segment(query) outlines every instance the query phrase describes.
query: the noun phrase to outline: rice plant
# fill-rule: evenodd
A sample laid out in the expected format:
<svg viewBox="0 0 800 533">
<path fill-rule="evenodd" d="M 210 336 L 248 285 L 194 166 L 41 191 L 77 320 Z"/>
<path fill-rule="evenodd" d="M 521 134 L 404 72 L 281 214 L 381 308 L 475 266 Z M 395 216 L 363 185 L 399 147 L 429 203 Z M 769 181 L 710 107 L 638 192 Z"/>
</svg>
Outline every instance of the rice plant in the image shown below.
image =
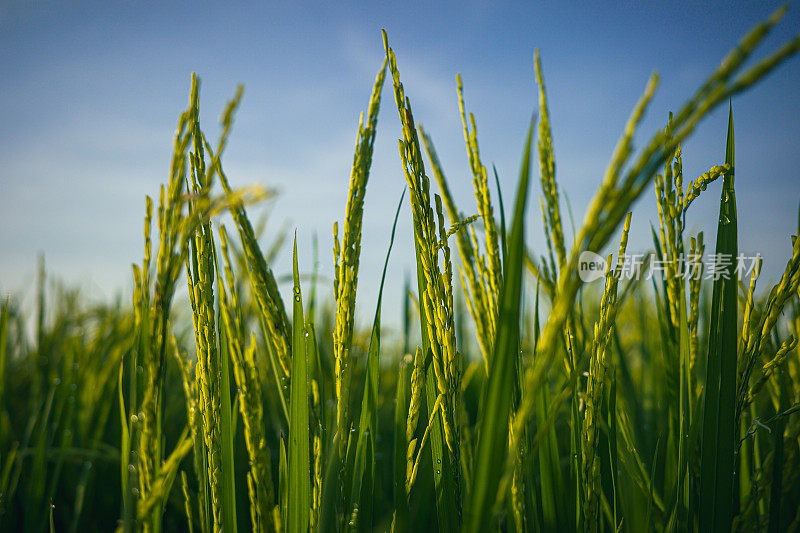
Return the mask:
<svg viewBox="0 0 800 533">
<path fill-rule="evenodd" d="M 467 86 L 459 75 L 454 84 L 466 150 L 462 170 L 471 180 L 476 205 L 458 206 L 431 132 L 420 126 L 401 73 L 402 61 L 383 32 L 384 56 L 359 122 L 343 220 L 333 223 L 332 301 L 318 303 L 316 270 L 308 277 L 297 250 L 313 246 L 294 235 L 290 266 L 275 253 L 289 237 L 285 229 L 271 233 L 272 247 L 263 242 L 264 225 L 250 221 L 249 206 L 273 195 L 267 188 L 241 186 L 224 170 L 223 157 L 243 91 L 240 86 L 222 113 L 220 138 L 212 145 L 200 122 L 200 80 L 191 76 L 188 108 L 179 115 L 170 167 L 157 202 L 145 198 L 143 259 L 133 266 L 133 301 L 91 306 L 79 293 L 55 284 L 41 262 L 35 314 L 29 320 L 15 297 L 0 302 L 0 522 L 3 530 L 241 531 L 796 531 L 800 529 L 800 241 L 793 233 L 790 256 L 780 280 L 772 287 L 759 286 L 760 259 L 745 284 L 708 269 L 699 259 L 710 249 L 702 231 L 690 232 L 685 213 L 710 205 L 707 196 L 720 194 L 713 256 L 738 256 L 734 115 L 734 97 L 761 80 L 800 49 L 800 35 L 746 68 L 749 58 L 784 14 L 782 9 L 754 28 L 639 150 L 632 142 L 659 83 L 656 75 L 647 81 L 572 241 L 566 233 L 549 102 L 543 61 L 537 50 L 530 68 L 538 90 L 538 111 L 532 115 L 507 219 L 496 169 L 488 170 L 479 148 L 476 117 L 467 110 Z M 401 127 L 395 132 L 404 182 L 396 184 L 399 201 L 385 258 L 370 328 L 356 323 L 359 268 L 372 156 L 386 76 Z M 402 335 L 382 334 L 381 307 L 396 230 L 404 224 L 414 235 L 415 282 L 405 281 Z M 727 102 L 726 152 L 710 156 L 706 173 L 685 177 L 682 154 L 692 150 L 690 135 L 704 117 Z M 626 274 L 630 225 L 643 222 L 634 205 L 653 189 L 658 215 L 646 264 L 664 266 L 651 280 Z M 587 286 L 579 273 L 588 252 L 602 260 L 602 287 Z M 532 251 L 525 233 L 541 221 L 546 247 Z M 541 193 L 538 216 L 529 218 L 536 169 Z M 291 290 L 281 290 L 281 274 L 290 272 Z M 219 221 L 223 211 L 231 214 L 230 230 Z"/>
</svg>

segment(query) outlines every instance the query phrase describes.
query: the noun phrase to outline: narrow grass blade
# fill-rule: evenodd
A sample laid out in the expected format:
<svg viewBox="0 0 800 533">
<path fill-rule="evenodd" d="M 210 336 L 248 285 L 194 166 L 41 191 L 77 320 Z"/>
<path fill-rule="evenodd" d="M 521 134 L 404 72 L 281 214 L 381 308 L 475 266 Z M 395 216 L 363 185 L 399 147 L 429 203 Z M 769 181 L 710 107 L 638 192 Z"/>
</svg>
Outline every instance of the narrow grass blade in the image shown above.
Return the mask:
<svg viewBox="0 0 800 533">
<path fill-rule="evenodd" d="M 118 379 L 118 397 L 121 433 L 120 442 L 120 466 L 122 497 L 123 532 L 131 531 L 132 525 L 131 515 L 132 511 L 131 506 L 129 483 L 129 471 L 128 466 L 130 458 L 130 443 L 129 418 L 126 410 L 123 389 L 123 375 L 125 360 L 121 360 Z"/>
<path fill-rule="evenodd" d="M 561 472 L 558 454 L 558 443 L 554 425 L 550 424 L 537 447 L 539 480 L 541 488 L 539 504 L 541 508 L 539 527 L 545 531 L 558 529 L 558 516 L 564 513 L 558 510 L 563 506 L 563 493 Z M 528 391 L 525 387 L 525 383 L 523 378 L 522 394 L 535 394 L 537 399 L 535 416 L 538 422 L 540 430 L 545 426 L 547 420 L 551 402 L 549 386 L 545 384 L 536 391 Z M 535 355 L 538 345 L 540 332 L 539 313 L 539 284 L 537 283 L 533 332 L 534 338 L 533 351 Z M 535 359 L 532 364 L 537 364 Z"/>
<path fill-rule="evenodd" d="M 610 386 L 608 391 L 607 402 L 608 450 L 609 450 L 610 474 L 612 489 L 611 493 L 612 499 L 611 505 L 613 510 L 613 525 L 615 532 L 620 525 L 620 520 L 618 516 L 619 486 L 619 473 L 617 439 L 617 413 L 616 415 L 617 389 L 616 373 L 612 369 L 612 374 L 610 380 Z"/>
<path fill-rule="evenodd" d="M 508 245 L 509 255 L 505 264 L 504 283 L 501 293 L 497 333 L 488 381 L 484 394 L 475 459 L 474 475 L 472 480 L 467 520 L 465 524 L 466 531 L 476 533 L 488 530 L 491 524 L 491 509 L 495 501 L 498 487 L 508 453 L 508 418 L 511 412 L 513 391 L 509 384 L 513 382 L 514 363 L 519 345 L 519 324 L 524 246 L 524 219 L 530 172 L 530 150 L 534 124 L 531 122 L 524 150 L 511 233 Z"/>
<path fill-rule="evenodd" d="M 288 466 L 287 532 L 292 533 L 306 533 L 309 523 L 310 486 L 309 437 L 309 421 L 305 325 L 297 261 L 297 245 L 295 236 L 293 255 L 293 312 L 292 377 L 290 399 L 290 414 Z"/>
<path fill-rule="evenodd" d="M 781 503 L 783 492 L 784 454 L 784 435 L 786 424 L 786 416 L 776 416 L 773 428 L 773 452 L 772 479 L 770 491 L 768 533 L 777 533 L 782 530 L 781 525 Z M 778 376 L 779 398 L 780 412 L 785 411 L 788 407 L 789 392 L 784 381 L 784 376 L 788 375 L 785 364 Z"/>
<path fill-rule="evenodd" d="M 408 530 L 408 500 L 405 488 L 406 484 L 406 456 L 407 448 L 406 431 L 408 411 L 409 385 L 409 375 L 405 357 L 399 362 L 398 379 L 396 390 L 394 416 L 394 478 L 393 493 L 395 505 L 392 526 L 392 532 L 402 532 Z"/>
<path fill-rule="evenodd" d="M 382 296 L 389 259 L 394 241 L 397 223 L 405 194 L 404 189 L 397 207 L 387 252 L 382 273 L 368 353 L 367 365 L 361 412 L 357 430 L 358 437 L 356 447 L 356 470 L 354 474 L 354 485 L 352 490 L 351 503 L 359 502 L 361 509 L 361 517 L 358 522 L 360 528 L 366 528 L 371 529 L 372 525 L 366 521 L 371 518 L 373 478 L 367 479 L 363 476 L 371 476 L 375 470 L 374 457 L 375 441 L 378 425 L 377 415 L 378 403 L 380 352 L 380 333 Z"/>
<path fill-rule="evenodd" d="M 356 473 L 352 491 L 353 496 L 351 501 L 354 502 L 345 531 L 371 531 L 373 527 L 372 519 L 375 466 L 374 447 L 374 437 L 368 429 L 361 447 L 356 450 L 354 469 Z"/>
<path fill-rule="evenodd" d="M 288 524 L 288 509 L 289 487 L 289 468 L 285 440 L 282 435 L 279 444 L 279 495 L 281 520 L 283 524 Z"/>
<path fill-rule="evenodd" d="M 734 450 L 738 440 L 735 424 L 735 405 L 737 357 L 737 281 L 729 271 L 728 280 L 721 276 L 714 281 L 710 325 L 707 374 L 705 388 L 705 402 L 703 420 L 703 434 L 700 470 L 700 531 L 726 531 L 731 528 L 734 481 Z M 725 163 L 731 165 L 731 170 L 724 178 L 720 209 L 715 253 L 737 258 L 737 222 L 734 186 L 734 135 L 732 111 L 730 106 Z"/>
<path fill-rule="evenodd" d="M 334 432 L 333 437 L 327 447 L 327 459 L 323 481 L 323 490 L 320 507 L 320 512 L 318 520 L 320 533 L 331 533 L 339 531 L 338 524 L 337 497 L 340 489 L 339 484 L 339 470 L 340 462 L 338 454 L 338 440 L 342 437 L 338 432 Z"/>
<path fill-rule="evenodd" d="M 543 437 L 538 450 L 540 484 L 547 489 L 541 490 L 542 524 L 544 530 L 558 530 L 559 516 L 564 516 L 563 507 L 564 503 L 562 475 L 558 450 L 558 444 L 555 427 L 550 425 Z M 536 417 L 540 426 L 545 425 L 551 402 L 549 387 L 545 384 L 535 393 L 537 396 Z"/>
<path fill-rule="evenodd" d="M 505 214 L 504 206 L 497 168 L 493 165 L 493 170 L 498 197 L 498 208 L 500 212 L 501 241 L 502 255 L 502 265 L 505 265 L 505 260 L 507 256 L 507 234 Z"/>
<path fill-rule="evenodd" d="M 650 529 L 653 506 L 654 498 L 653 490 L 654 490 L 652 479 L 653 481 L 655 474 L 656 461 L 658 456 L 658 449 L 660 442 L 660 438 L 656 443 L 651 466 L 650 476 L 649 491 L 649 495 L 645 520 L 645 524 L 648 530 Z"/>
</svg>

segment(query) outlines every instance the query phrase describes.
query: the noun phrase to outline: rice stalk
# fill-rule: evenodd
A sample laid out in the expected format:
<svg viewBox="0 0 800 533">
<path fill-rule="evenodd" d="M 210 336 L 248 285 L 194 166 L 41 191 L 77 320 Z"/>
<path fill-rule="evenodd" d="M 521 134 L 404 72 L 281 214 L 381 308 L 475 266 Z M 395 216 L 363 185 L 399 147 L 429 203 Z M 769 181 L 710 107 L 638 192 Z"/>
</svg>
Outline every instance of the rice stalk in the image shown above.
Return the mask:
<svg viewBox="0 0 800 533">
<path fill-rule="evenodd" d="M 377 74 L 369 104 L 366 126 L 362 112 L 359 122 L 354 159 L 350 179 L 347 203 L 341 245 L 338 236 L 338 226 L 334 223 L 334 297 L 336 304 L 336 323 L 334 334 L 336 416 L 336 427 L 338 432 L 344 434 L 349 428 L 350 353 L 352 341 L 355 302 L 361 246 L 363 207 L 377 125 L 377 119 L 387 59 L 384 59 L 382 66 Z M 339 457 L 344 458 L 346 442 L 340 439 Z"/>
<path fill-rule="evenodd" d="M 160 421 L 164 366 L 168 334 L 168 320 L 171 302 L 183 256 L 182 199 L 187 163 L 187 152 L 191 137 L 191 106 L 197 94 L 197 83 L 193 77 L 189 109 L 181 115 L 176 133 L 168 187 L 161 186 L 158 214 L 159 247 L 155 258 L 156 266 L 155 294 L 150 294 L 150 270 L 151 256 L 150 223 L 152 216 L 152 203 L 148 197 L 145 224 L 145 254 L 141 268 L 134 267 L 135 289 L 133 295 L 137 336 L 137 350 L 131 359 L 130 378 L 135 384 L 138 367 L 142 369 L 141 386 L 141 401 L 135 392 L 130 397 L 131 423 L 128 433 L 131 442 L 135 442 L 135 456 L 123 457 L 123 468 L 128 469 L 127 496 L 128 506 L 125 512 L 124 529 L 131 530 L 136 517 L 145 518 L 142 527 L 144 531 L 160 531 L 158 499 L 152 497 L 150 492 L 157 491 L 162 454 Z M 155 507 L 151 517 L 144 517 L 139 510 L 149 501 Z"/>
<path fill-rule="evenodd" d="M 436 195 L 436 219 L 431 205 L 430 183 L 424 169 L 420 146 L 410 104 L 401 82 L 394 52 L 389 46 L 384 31 L 384 44 L 393 81 L 395 98 L 402 125 L 403 138 L 398 141 L 400 155 L 408 187 L 413 219 L 418 276 L 421 333 L 423 337 L 423 352 L 431 351 L 430 368 L 426 372 L 426 400 L 432 415 L 437 398 L 444 407 L 439 410 L 440 416 L 434 417 L 430 440 L 440 529 L 451 530 L 460 523 L 458 468 L 457 432 L 452 415 L 456 411 L 461 373 L 460 353 L 456 350 L 453 317 L 452 269 L 449 246 L 443 248 L 443 268 L 439 266 L 439 243 L 445 235 L 441 199 Z"/>
<path fill-rule="evenodd" d="M 217 343 L 217 329 L 215 317 L 215 303 L 213 286 L 216 256 L 210 223 L 205 223 L 198 228 L 191 243 L 191 259 L 187 258 L 187 274 L 193 317 L 197 355 L 195 374 L 199 396 L 198 406 L 201 414 L 201 424 L 208 476 L 213 531 L 219 531 L 223 526 L 223 471 L 222 442 L 224 437 L 218 422 L 222 418 L 221 371 L 221 358 Z M 197 195 L 208 194 L 211 185 L 206 179 L 205 156 L 200 138 L 196 104 L 193 108 L 193 135 L 195 152 L 191 154 L 192 182 L 193 193 Z"/>
<path fill-rule="evenodd" d="M 452 225 L 448 235 L 455 234 L 460 257 L 459 278 L 476 331 L 476 337 L 483 357 L 484 367 L 488 369 L 488 362 L 491 351 L 490 341 L 494 338 L 493 330 L 496 314 L 496 302 L 494 308 L 494 312 L 490 311 L 489 293 L 485 284 L 486 279 L 479 274 L 477 256 L 478 252 L 468 234 L 466 226 L 473 221 L 475 216 L 466 217 L 457 209 L 431 138 L 425 132 L 421 124 L 419 129 L 423 145 L 431 165 L 432 172 L 439 188 L 443 202 Z M 489 191 L 483 191 L 479 185 L 477 193 L 490 204 Z M 482 169 L 474 181 L 479 181 L 481 176 L 485 177 L 485 168 L 478 163 Z M 471 148 L 468 143 L 468 152 L 471 153 Z"/>
<path fill-rule="evenodd" d="M 274 512 L 276 505 L 274 500 L 270 459 L 263 430 L 264 424 L 262 401 L 262 390 L 256 362 L 257 344 L 253 334 L 247 347 L 243 346 L 237 333 L 244 329 L 236 310 L 240 309 L 228 250 L 228 237 L 223 225 L 219 231 L 227 288 L 219 281 L 221 315 L 226 329 L 234 376 L 237 387 L 238 403 L 244 426 L 244 434 L 249 460 L 250 468 L 247 477 L 247 482 L 250 504 L 251 526 L 254 531 L 273 531 L 280 530 L 279 513 Z"/>
<path fill-rule="evenodd" d="M 228 179 L 219 162 L 221 150 L 217 150 L 216 156 L 212 157 L 212 170 L 218 174 L 223 189 L 230 199 L 230 211 L 239 233 L 246 261 L 253 296 L 261 313 L 259 321 L 268 344 L 267 351 L 274 381 L 280 402 L 284 419 L 288 423 L 289 418 L 288 403 L 284 391 L 289 390 L 291 369 L 291 328 L 274 275 L 257 241 L 256 234 L 241 202 L 234 199 L 234 191 L 231 187 Z M 228 131 L 233 118 L 233 114 L 240 101 L 242 91 L 241 86 L 235 98 L 230 102 L 223 116 L 223 132 Z"/>
<path fill-rule="evenodd" d="M 627 214 L 623 228 L 616 266 L 612 271 L 610 254 L 608 258 L 605 277 L 605 285 L 601 299 L 600 316 L 594 327 L 594 333 L 590 358 L 583 421 L 582 442 L 583 496 L 586 500 L 583 504 L 583 530 L 588 531 L 597 531 L 599 524 L 599 503 L 601 490 L 600 477 L 600 467 L 601 461 L 598 455 L 598 435 L 600 411 L 605 388 L 609 385 L 610 380 L 607 374 L 609 364 L 607 351 L 611 336 L 610 331 L 614 326 L 617 304 L 617 287 L 621 276 L 631 219 L 631 213 Z"/>
<path fill-rule="evenodd" d="M 537 145 L 540 167 L 540 175 L 545 207 L 542 209 L 545 219 L 545 229 L 548 245 L 555 248 L 558 263 L 551 262 L 551 271 L 555 274 L 563 265 L 566 259 L 566 252 L 561 217 L 557 184 L 555 178 L 555 164 L 550 119 L 540 57 L 537 48 L 534 58 L 536 81 L 539 88 L 539 109 L 538 138 Z"/>
</svg>

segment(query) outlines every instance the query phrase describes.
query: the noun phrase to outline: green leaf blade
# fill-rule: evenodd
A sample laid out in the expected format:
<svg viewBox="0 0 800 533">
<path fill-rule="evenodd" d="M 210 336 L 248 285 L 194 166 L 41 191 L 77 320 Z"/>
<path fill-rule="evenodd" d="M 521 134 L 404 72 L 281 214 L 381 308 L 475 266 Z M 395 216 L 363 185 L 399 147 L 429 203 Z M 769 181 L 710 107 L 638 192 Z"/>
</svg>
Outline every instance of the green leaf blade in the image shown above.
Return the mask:
<svg viewBox="0 0 800 533">
<path fill-rule="evenodd" d="M 309 424 L 305 325 L 297 260 L 297 245 L 295 236 L 293 255 L 293 312 L 292 377 L 290 399 L 290 424 L 289 428 L 287 530 L 291 533 L 304 533 L 308 530 L 309 520 L 310 488 L 309 433 Z"/>
<path fill-rule="evenodd" d="M 735 478 L 734 450 L 738 440 L 735 421 L 735 407 L 737 355 L 737 282 L 730 274 L 726 280 L 722 275 L 714 281 L 709 337 L 708 366 L 705 390 L 704 423 L 701 456 L 700 505 L 700 530 L 730 530 L 733 516 L 733 497 Z M 729 112 L 725 163 L 731 165 L 731 170 L 724 177 L 716 245 L 716 254 L 725 254 L 735 259 L 737 255 L 737 222 L 734 186 L 734 136 L 732 106 Z"/>
</svg>

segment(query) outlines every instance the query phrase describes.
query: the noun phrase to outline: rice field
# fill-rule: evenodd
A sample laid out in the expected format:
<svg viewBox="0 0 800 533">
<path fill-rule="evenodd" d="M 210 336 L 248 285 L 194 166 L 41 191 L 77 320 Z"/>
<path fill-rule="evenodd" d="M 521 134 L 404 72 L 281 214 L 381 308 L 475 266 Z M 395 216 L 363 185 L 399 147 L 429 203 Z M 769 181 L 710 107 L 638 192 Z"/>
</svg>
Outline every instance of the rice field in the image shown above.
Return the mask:
<svg viewBox="0 0 800 533">
<path fill-rule="evenodd" d="M 456 205 L 431 136 L 422 128 L 401 80 L 402 50 L 397 56 L 383 33 L 385 52 L 359 123 L 346 206 L 333 226 L 332 281 L 298 262 L 297 248 L 313 246 L 290 235 L 266 235 L 247 210 L 274 194 L 263 186 L 242 184 L 225 170 L 223 156 L 243 93 L 240 87 L 222 113 L 220 138 L 208 139 L 200 123 L 200 80 L 191 76 L 187 108 L 178 116 L 171 164 L 161 189 L 145 200 L 142 258 L 132 266 L 132 301 L 90 305 L 76 291 L 50 282 L 58 277 L 41 262 L 35 316 L 29 316 L 14 297 L 0 301 L 0 529 L 7 531 L 237 532 L 262 531 L 799 531 L 800 518 L 800 226 L 784 228 L 792 249 L 781 278 L 772 286 L 759 283 L 760 258 L 744 276 L 722 274 L 719 261 L 738 257 L 733 97 L 759 82 L 800 49 L 800 34 L 757 61 L 747 61 L 784 14 L 781 9 L 751 31 L 641 148 L 632 142 L 660 82 L 654 74 L 630 115 L 590 205 L 570 238 L 557 178 L 548 104 L 543 58 L 533 59 L 539 107 L 523 140 L 515 197 L 501 197 L 498 176 L 482 160 L 476 126 L 458 78 L 458 100 L 475 205 Z M 398 161 L 406 180 L 386 249 L 368 250 L 390 262 L 398 252 L 416 258 L 416 273 L 407 286 L 400 337 L 382 335 L 381 307 L 385 273 L 366 329 L 355 321 L 362 233 L 379 107 L 398 109 Z M 707 155 L 707 173 L 683 176 L 682 155 L 698 122 L 723 105 L 729 111 L 725 153 Z M 627 243 L 636 201 L 652 202 L 659 208 L 650 250 L 632 271 Z M 686 226 L 686 211 L 714 205 L 719 195 L 719 225 L 693 233 Z M 283 243 L 292 247 L 291 292 L 278 288 L 288 266 L 274 260 Z M 414 250 L 392 250 L 395 228 L 403 224 L 413 228 Z M 532 226 L 545 233 L 547 248 L 532 251 L 525 236 Z M 333 300 L 317 298 L 323 283 L 332 283 Z M 601 283 L 583 282 L 592 264 Z M 695 259 L 710 254 L 718 260 L 712 267 Z M 658 264 L 657 275 L 644 276 L 643 268 Z M 531 205 L 537 177 L 540 206 Z"/>
</svg>

